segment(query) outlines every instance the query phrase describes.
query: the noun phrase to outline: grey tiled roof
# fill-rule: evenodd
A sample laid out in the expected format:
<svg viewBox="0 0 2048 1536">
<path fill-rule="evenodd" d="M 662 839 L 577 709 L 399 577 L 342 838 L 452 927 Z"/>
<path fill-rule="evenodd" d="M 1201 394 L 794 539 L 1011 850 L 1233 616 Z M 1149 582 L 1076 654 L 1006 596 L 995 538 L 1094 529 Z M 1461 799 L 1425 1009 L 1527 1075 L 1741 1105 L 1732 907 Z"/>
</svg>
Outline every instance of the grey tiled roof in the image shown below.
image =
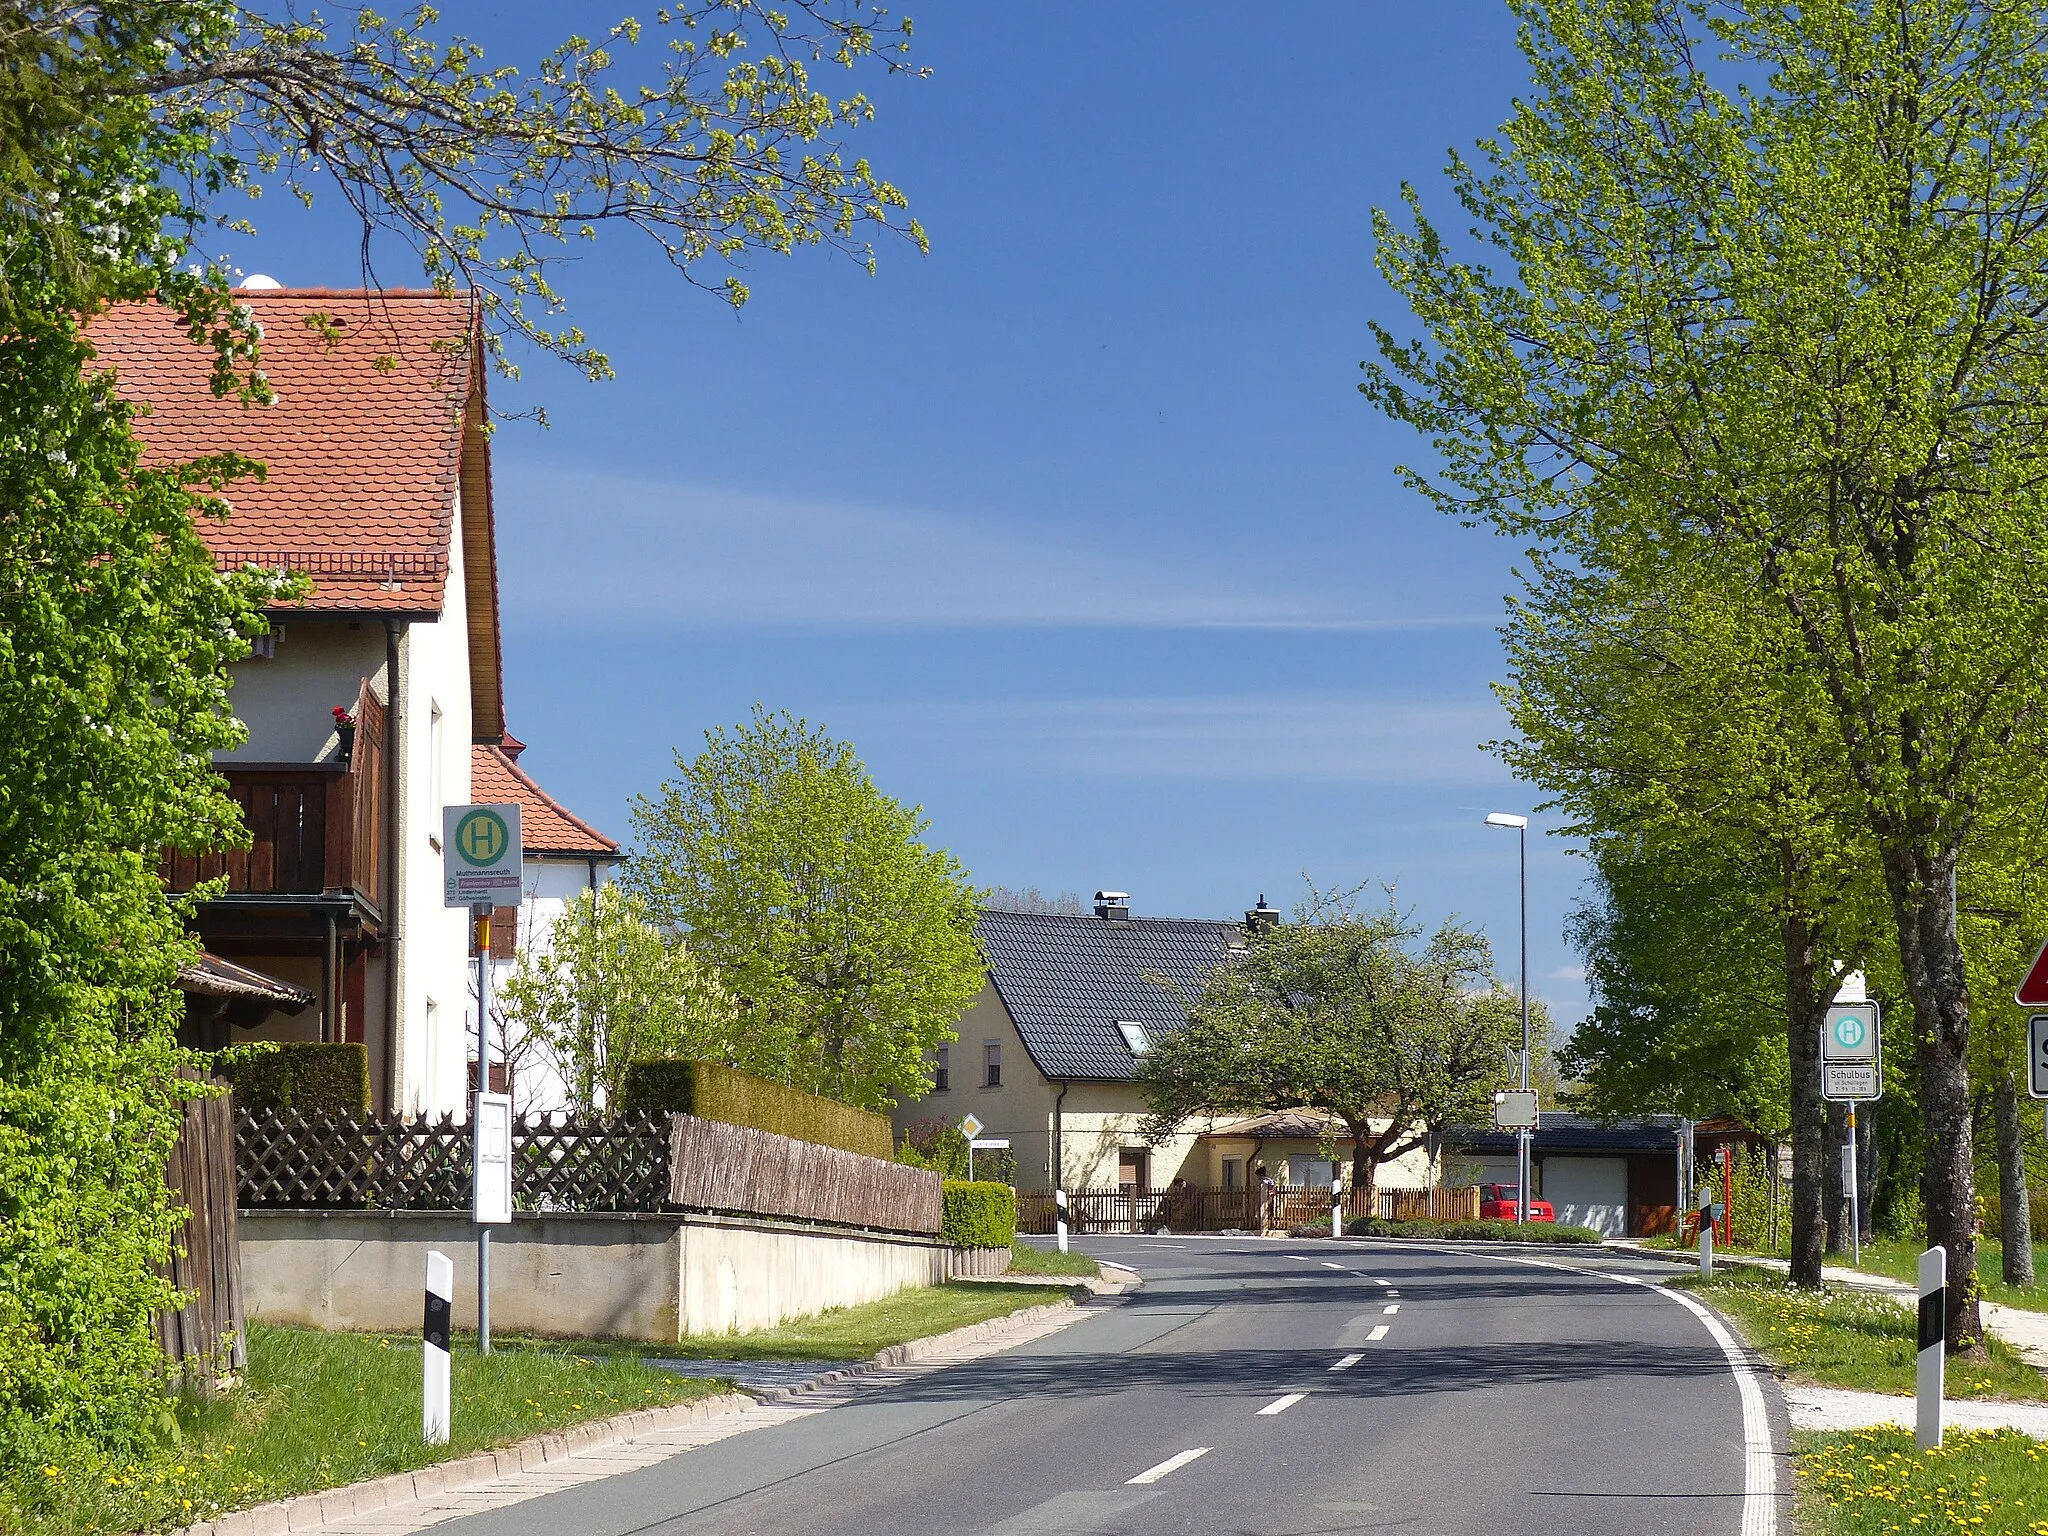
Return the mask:
<svg viewBox="0 0 2048 1536">
<path fill-rule="evenodd" d="M 981 913 L 976 930 L 992 981 L 1040 1073 L 1051 1079 L 1129 1080 L 1136 1062 L 1117 1027 L 1119 1021 L 1139 1022 L 1154 1039 L 1180 1028 L 1187 1022 L 1180 1002 L 1149 976 L 1167 977 L 1189 995 L 1200 991 L 1209 972 L 1225 958 L 1228 945 L 1241 937 L 1237 923 L 1143 918 L 1113 923 L 1094 917 L 989 910 Z"/>
<path fill-rule="evenodd" d="M 1643 1152 L 1675 1152 L 1679 1118 L 1668 1114 L 1609 1120 L 1546 1110 L 1532 1139 L 1533 1152 L 1608 1151 Z M 1491 1127 L 1459 1127 L 1449 1131 L 1446 1140 L 1467 1153 L 1512 1153 L 1516 1147 L 1516 1134 Z"/>
</svg>

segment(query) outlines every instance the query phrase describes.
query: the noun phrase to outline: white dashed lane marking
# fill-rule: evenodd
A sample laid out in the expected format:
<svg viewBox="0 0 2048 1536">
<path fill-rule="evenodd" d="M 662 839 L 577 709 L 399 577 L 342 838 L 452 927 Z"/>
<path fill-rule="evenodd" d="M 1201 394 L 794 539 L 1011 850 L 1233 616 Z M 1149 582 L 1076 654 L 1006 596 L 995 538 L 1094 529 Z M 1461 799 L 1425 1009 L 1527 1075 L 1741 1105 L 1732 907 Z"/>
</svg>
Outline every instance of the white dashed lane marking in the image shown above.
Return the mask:
<svg viewBox="0 0 2048 1536">
<path fill-rule="evenodd" d="M 1213 1448 L 1201 1447 L 1183 1451 L 1128 1479 L 1126 1485 L 1146 1485 L 1158 1482 L 1174 1471 L 1207 1454 Z"/>
<path fill-rule="evenodd" d="M 1280 1414 L 1307 1396 L 1306 1392 L 1295 1392 L 1280 1397 L 1257 1411 L 1259 1416 L 1270 1416 Z"/>
<path fill-rule="evenodd" d="M 1385 1307 L 1383 1315 L 1391 1316 L 1397 1314 L 1400 1310 L 1400 1303 L 1395 1303 Z"/>
<path fill-rule="evenodd" d="M 1332 1372 L 1348 1370 L 1364 1358 L 1362 1354 L 1353 1353 L 1345 1355 L 1327 1369 Z"/>
<path fill-rule="evenodd" d="M 1340 1264 L 1329 1261 L 1320 1261 L 1323 1267 L 1330 1268 L 1334 1270 L 1341 1270 L 1345 1267 Z"/>
<path fill-rule="evenodd" d="M 1373 1327 L 1368 1336 L 1368 1342 L 1376 1342 L 1385 1338 L 1390 1330 L 1389 1325 L 1381 1324 Z"/>
</svg>

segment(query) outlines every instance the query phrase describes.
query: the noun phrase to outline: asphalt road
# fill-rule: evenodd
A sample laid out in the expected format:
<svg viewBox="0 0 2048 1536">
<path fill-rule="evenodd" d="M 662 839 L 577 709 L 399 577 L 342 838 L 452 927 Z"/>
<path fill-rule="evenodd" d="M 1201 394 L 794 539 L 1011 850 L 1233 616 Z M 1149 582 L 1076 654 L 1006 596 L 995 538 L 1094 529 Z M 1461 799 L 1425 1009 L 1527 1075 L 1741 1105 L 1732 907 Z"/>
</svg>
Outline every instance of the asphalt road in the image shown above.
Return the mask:
<svg viewBox="0 0 2048 1536">
<path fill-rule="evenodd" d="M 1744 1532 L 1744 1417 L 1731 1364 L 1703 1321 L 1667 1295 L 1607 1279 L 1513 1262 L 1497 1254 L 1363 1242 L 1135 1238 L 1087 1240 L 1086 1251 L 1140 1269 L 1143 1288 L 1062 1332 L 1002 1355 L 930 1375 L 818 1415 L 719 1442 L 641 1470 L 437 1528 L 467 1536 L 626 1536 L 983 1533 L 988 1536 L 1118 1533 L 1595 1533 Z M 1660 1272 L 1638 1261 L 1600 1254 L 1580 1261 L 1635 1275 Z M 1752 1502 L 1746 1536 L 1761 1536 L 1775 1512 Z"/>
</svg>

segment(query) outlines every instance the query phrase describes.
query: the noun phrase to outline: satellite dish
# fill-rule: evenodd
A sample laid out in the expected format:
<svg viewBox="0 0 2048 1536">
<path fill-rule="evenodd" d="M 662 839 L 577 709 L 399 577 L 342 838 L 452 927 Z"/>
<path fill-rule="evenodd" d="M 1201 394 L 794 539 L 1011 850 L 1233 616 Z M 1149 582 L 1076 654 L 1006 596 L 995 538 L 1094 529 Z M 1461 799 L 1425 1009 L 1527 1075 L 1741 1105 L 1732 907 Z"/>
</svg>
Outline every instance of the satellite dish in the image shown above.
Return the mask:
<svg viewBox="0 0 2048 1536">
<path fill-rule="evenodd" d="M 254 273 L 247 276 L 237 287 L 245 291 L 265 291 L 280 290 L 285 286 L 276 279 L 266 274 Z"/>
</svg>

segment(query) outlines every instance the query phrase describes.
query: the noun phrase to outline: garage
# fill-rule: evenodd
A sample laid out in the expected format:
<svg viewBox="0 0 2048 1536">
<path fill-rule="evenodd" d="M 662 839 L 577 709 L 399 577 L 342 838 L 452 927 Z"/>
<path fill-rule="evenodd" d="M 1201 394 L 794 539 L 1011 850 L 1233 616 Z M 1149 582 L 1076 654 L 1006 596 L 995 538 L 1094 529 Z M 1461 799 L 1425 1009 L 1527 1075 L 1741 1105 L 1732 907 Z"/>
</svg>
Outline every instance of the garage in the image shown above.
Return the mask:
<svg viewBox="0 0 2048 1536">
<path fill-rule="evenodd" d="M 1628 1163 L 1624 1157 L 1580 1157 L 1551 1155 L 1542 1159 L 1541 1172 L 1542 1197 L 1551 1203 L 1558 1223 L 1588 1227 L 1607 1237 L 1628 1236 Z"/>
</svg>

